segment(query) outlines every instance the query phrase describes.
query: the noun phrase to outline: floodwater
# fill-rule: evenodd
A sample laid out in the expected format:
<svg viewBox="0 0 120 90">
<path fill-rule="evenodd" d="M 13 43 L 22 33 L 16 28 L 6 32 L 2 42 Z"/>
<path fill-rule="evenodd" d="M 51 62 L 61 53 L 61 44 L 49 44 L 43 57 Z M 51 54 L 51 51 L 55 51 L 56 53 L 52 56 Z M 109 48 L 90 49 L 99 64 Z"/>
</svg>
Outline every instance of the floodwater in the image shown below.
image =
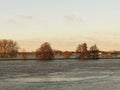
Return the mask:
<svg viewBox="0 0 120 90">
<path fill-rule="evenodd" d="M 108 59 L 104 60 L 90 60 L 86 61 L 72 60 L 65 60 L 45 61 L 1 61 L 0 64 L 0 90 L 44 90 L 102 90 L 100 89 L 107 90 L 120 90 L 120 60 L 118 59 Z"/>
</svg>

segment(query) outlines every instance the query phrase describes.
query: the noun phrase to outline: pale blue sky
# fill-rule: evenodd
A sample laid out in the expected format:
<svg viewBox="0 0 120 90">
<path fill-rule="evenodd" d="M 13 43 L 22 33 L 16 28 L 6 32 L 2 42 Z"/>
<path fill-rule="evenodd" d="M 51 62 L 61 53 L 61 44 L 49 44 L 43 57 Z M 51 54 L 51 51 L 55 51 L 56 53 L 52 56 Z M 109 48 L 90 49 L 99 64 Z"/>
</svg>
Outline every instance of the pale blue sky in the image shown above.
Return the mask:
<svg viewBox="0 0 120 90">
<path fill-rule="evenodd" d="M 96 43 L 101 50 L 120 50 L 120 41 L 119 43 L 120 35 L 120 24 L 119 26 L 120 20 L 120 1 L 118 0 L 0 0 L 0 38 L 5 38 L 17 40 L 21 48 L 25 48 L 30 51 L 34 50 L 40 46 L 40 44 L 46 41 L 50 42 L 55 49 L 68 50 L 75 50 L 77 45 L 80 43 L 86 42 L 89 44 L 88 47 L 91 45 Z"/>
</svg>

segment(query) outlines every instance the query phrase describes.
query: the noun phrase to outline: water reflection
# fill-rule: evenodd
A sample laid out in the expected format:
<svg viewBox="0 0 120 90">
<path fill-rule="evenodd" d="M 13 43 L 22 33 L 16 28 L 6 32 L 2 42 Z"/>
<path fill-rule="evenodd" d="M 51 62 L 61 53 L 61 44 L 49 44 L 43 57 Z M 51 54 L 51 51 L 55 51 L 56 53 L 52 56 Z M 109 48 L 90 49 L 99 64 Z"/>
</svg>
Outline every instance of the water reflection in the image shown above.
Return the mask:
<svg viewBox="0 0 120 90">
<path fill-rule="evenodd" d="M 22 78 L 8 79 L 7 81 L 21 82 L 57 82 L 55 81 L 59 82 L 64 81 L 68 82 L 73 81 L 77 81 L 89 79 L 96 79 L 108 77 L 107 75 L 103 76 L 96 76 L 86 77 L 82 77 L 74 78 L 76 77 L 71 78 L 73 77 L 67 78 L 61 77 L 63 78 L 58 77 L 54 77 L 50 78 L 51 77 L 45 78 L 46 77 L 42 78 Z"/>
</svg>

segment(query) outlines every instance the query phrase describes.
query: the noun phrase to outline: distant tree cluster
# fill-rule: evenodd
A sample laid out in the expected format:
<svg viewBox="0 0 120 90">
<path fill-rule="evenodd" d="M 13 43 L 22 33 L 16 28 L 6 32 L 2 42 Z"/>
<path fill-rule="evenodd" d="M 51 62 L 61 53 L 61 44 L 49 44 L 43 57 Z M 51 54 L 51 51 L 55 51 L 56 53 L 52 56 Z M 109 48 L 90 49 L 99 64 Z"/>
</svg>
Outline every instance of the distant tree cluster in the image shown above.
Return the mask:
<svg viewBox="0 0 120 90">
<path fill-rule="evenodd" d="M 51 46 L 48 42 L 44 42 L 46 43 L 41 44 L 40 48 L 37 49 L 36 52 L 32 53 L 32 55 L 34 54 L 38 60 L 53 60 L 55 55 L 58 56 L 59 56 L 59 55 L 64 57 L 65 58 L 70 58 L 71 55 L 75 54 L 74 52 L 64 51 L 57 50 L 53 50 Z M 18 53 L 18 49 L 19 49 L 17 42 L 12 40 L 2 39 L 0 41 L 0 58 L 9 58 L 16 57 L 18 54 L 21 55 L 22 59 L 25 60 L 27 59 L 28 51 L 27 53 L 24 49 L 23 52 Z M 99 51 L 96 45 L 91 46 L 89 50 L 88 49 L 87 44 L 85 43 L 81 44 L 79 44 L 76 50 L 76 53 L 79 59 L 81 60 L 94 59 L 98 59 L 99 57 L 98 53 Z"/>
<path fill-rule="evenodd" d="M 42 60 L 53 60 L 54 59 L 54 55 L 61 55 L 65 58 L 71 58 L 69 57 L 73 54 L 71 52 L 67 51 L 61 52 L 63 51 L 57 50 L 52 50 L 52 49 L 49 43 L 47 42 L 46 42 L 42 44 L 41 47 L 36 50 L 36 53 L 37 59 Z M 91 46 L 89 50 L 86 48 L 88 48 L 86 43 L 82 43 L 84 44 L 79 44 L 76 50 L 76 52 L 78 56 L 79 59 L 81 60 L 94 59 L 98 59 L 98 53 L 99 51 L 96 45 Z"/>
<path fill-rule="evenodd" d="M 78 58 L 81 60 L 94 59 L 98 59 L 98 53 L 99 51 L 96 45 L 92 45 L 94 46 L 90 47 L 90 50 L 86 49 L 88 48 L 86 43 L 82 43 L 84 44 L 79 44 L 76 50 L 77 55 L 78 53 Z"/>
<path fill-rule="evenodd" d="M 13 57 L 16 57 L 18 52 L 18 48 L 19 49 L 16 41 L 11 40 L 1 39 L 0 42 L 0 57 L 2 58 L 6 58 L 11 57 L 9 58 Z"/>
<path fill-rule="evenodd" d="M 63 58 L 70 58 L 71 54 L 72 53 L 68 51 L 64 51 L 63 53 L 62 51 L 62 55 L 65 57 Z"/>
<path fill-rule="evenodd" d="M 62 51 L 60 50 L 53 50 L 55 56 L 56 55 L 62 55 Z"/>
</svg>

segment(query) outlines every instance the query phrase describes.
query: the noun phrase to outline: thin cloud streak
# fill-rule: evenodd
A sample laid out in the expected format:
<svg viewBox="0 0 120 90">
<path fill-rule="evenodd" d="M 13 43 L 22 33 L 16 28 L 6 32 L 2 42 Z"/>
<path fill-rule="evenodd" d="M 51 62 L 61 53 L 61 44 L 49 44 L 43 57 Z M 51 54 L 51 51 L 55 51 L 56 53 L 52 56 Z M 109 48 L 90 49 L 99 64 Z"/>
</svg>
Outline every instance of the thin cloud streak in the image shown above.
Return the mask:
<svg viewBox="0 0 120 90">
<path fill-rule="evenodd" d="M 7 22 L 11 24 L 15 24 L 20 21 L 19 20 L 19 19 L 28 20 L 32 20 L 33 18 L 33 16 L 30 16 L 20 15 L 13 18 L 9 19 L 8 20 Z"/>
<path fill-rule="evenodd" d="M 16 16 L 19 18 L 28 20 L 32 20 L 33 18 L 33 16 L 31 16 L 19 15 L 20 16 Z"/>
<path fill-rule="evenodd" d="M 9 18 L 8 23 L 12 24 L 16 24 L 18 22 L 14 19 L 10 19 Z"/>
<path fill-rule="evenodd" d="M 82 22 L 82 18 L 81 20 L 80 16 L 70 15 L 65 15 L 64 18 L 65 21 L 78 22 Z"/>
</svg>

